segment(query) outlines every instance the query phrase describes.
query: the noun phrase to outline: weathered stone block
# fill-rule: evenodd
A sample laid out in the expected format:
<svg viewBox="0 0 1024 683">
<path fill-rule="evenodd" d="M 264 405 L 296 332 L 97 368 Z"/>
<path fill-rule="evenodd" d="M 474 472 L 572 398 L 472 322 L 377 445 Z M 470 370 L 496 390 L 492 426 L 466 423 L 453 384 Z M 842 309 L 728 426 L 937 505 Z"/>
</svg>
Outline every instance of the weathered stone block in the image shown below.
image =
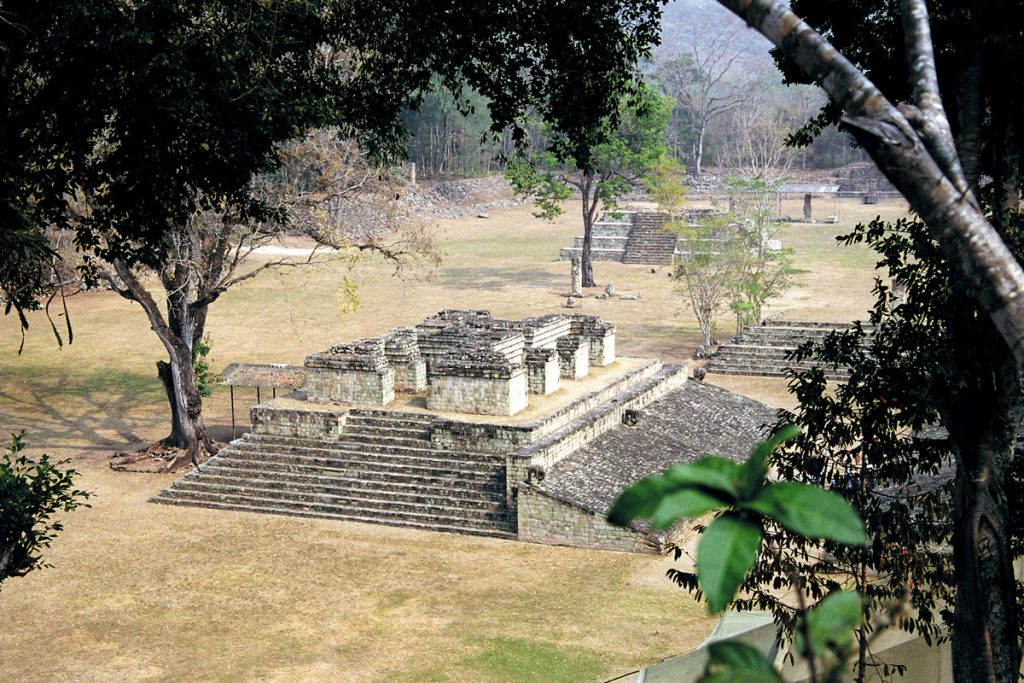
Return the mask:
<svg viewBox="0 0 1024 683">
<path fill-rule="evenodd" d="M 559 388 L 560 368 L 557 350 L 548 348 L 539 348 L 526 351 L 526 363 L 528 375 L 529 393 L 544 395 L 552 393 Z"/>
<path fill-rule="evenodd" d="M 579 379 L 589 374 L 590 345 L 587 339 L 576 336 L 569 336 L 558 340 L 557 347 L 561 377 L 569 379 Z"/>
<path fill-rule="evenodd" d="M 527 375 L 524 366 L 510 370 L 507 376 L 473 376 L 453 374 L 435 374 L 431 379 L 427 393 L 427 408 L 434 410 L 450 411 L 480 414 L 512 416 L 527 407 Z"/>
<path fill-rule="evenodd" d="M 333 441 L 337 441 L 343 431 L 348 410 L 325 411 L 321 410 L 303 410 L 292 408 L 278 408 L 272 405 L 256 405 L 249 410 L 254 433 L 276 436 L 282 436 Z"/>
</svg>

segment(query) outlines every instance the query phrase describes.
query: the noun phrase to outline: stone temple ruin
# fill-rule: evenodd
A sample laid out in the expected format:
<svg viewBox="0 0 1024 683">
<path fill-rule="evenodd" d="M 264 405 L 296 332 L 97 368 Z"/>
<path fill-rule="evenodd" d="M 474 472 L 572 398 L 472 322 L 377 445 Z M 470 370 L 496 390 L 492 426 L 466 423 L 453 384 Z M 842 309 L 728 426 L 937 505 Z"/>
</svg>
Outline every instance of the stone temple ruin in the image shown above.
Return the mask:
<svg viewBox="0 0 1024 683">
<path fill-rule="evenodd" d="M 709 452 L 743 458 L 757 439 L 760 425 L 772 421 L 773 411 L 748 399 L 687 379 L 686 368 L 653 360 L 616 357 L 616 325 L 588 315 L 553 314 L 519 320 L 499 320 L 482 310 L 443 310 L 413 328 L 397 328 L 380 337 L 340 344 L 305 358 L 305 382 L 301 390 L 252 407 L 252 430 L 154 498 L 155 502 L 349 520 L 560 544 L 630 551 L 658 551 L 677 537 L 638 525 L 625 529 L 609 526 L 603 518 L 616 493 L 630 483 L 673 464 Z"/>
<path fill-rule="evenodd" d="M 591 365 L 601 367 L 615 362 L 615 326 L 592 316 L 551 315 L 515 321 L 494 320 L 488 311 L 458 311 L 444 310 L 413 328 L 398 328 L 381 337 L 346 343 L 306 357 L 306 400 L 317 403 L 340 403 L 384 406 L 393 402 L 397 392 L 424 393 L 428 410 L 511 416 L 528 407 L 528 394 L 548 395 L 558 390 L 561 378 L 573 380 L 588 376 Z"/>
</svg>

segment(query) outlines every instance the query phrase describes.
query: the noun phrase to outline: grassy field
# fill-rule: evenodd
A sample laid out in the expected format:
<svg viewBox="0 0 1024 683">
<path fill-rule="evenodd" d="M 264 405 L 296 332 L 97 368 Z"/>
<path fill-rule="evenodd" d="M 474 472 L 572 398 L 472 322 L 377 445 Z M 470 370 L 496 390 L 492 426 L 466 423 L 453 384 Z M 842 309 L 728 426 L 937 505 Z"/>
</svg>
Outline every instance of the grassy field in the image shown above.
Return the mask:
<svg viewBox="0 0 1024 683">
<path fill-rule="evenodd" d="M 99 291 L 69 301 L 76 336 L 73 345 L 57 350 L 44 317 L 34 315 L 23 354 L 16 354 L 21 338 L 13 318 L 0 319 L 0 427 L 6 432 L 25 429 L 32 452 L 71 458 L 93 496 L 91 508 L 73 513 L 47 558 L 55 566 L 5 583 L 0 594 L 0 681 L 260 680 L 459 681 L 599 681 L 695 646 L 713 625 L 697 605 L 663 578 L 669 559 L 533 545 L 320 520 L 301 520 L 146 504 L 148 497 L 171 482 L 174 476 L 116 473 L 106 466 L 110 453 L 152 442 L 166 434 L 166 406 L 153 369 L 162 351 L 138 307 Z M 363 305 L 345 315 L 339 290 L 346 269 L 339 264 L 267 275 L 226 294 L 211 310 L 212 359 L 217 368 L 236 361 L 300 363 L 306 354 L 339 342 L 414 323 L 442 308 L 486 308 L 502 318 L 560 311 L 568 285 L 568 267 L 556 254 L 579 231 L 575 210 L 553 223 L 538 222 L 522 207 L 471 218 L 444 221 L 434 229 L 445 261 L 437 269 L 396 278 L 385 264 L 365 261 L 353 270 Z M 862 248 L 836 248 L 834 237 L 858 220 L 902 214 L 903 202 L 867 207 L 844 201 L 839 225 L 784 225 L 779 236 L 809 273 L 769 311 L 792 319 L 853 320 L 869 306 L 873 258 Z M 584 299 L 582 310 L 619 323 L 619 353 L 685 363 L 699 341 L 696 325 L 664 269 L 598 263 L 595 278 L 641 298 L 637 301 Z M 716 377 L 715 382 L 780 406 L 791 404 L 782 382 Z M 207 405 L 207 419 L 218 439 L 230 436 L 227 392 L 219 390 Z M 242 417 L 255 397 L 244 390 L 236 392 Z M 797 201 L 783 212 L 799 213 Z"/>
</svg>

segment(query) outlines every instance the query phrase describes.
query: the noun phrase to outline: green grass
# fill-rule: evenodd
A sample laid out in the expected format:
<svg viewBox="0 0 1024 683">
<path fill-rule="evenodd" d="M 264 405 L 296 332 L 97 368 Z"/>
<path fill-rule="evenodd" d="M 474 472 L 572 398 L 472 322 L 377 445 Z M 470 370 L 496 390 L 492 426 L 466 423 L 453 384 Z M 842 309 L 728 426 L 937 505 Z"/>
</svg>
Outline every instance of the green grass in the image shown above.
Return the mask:
<svg viewBox="0 0 1024 683">
<path fill-rule="evenodd" d="M 511 683 L 572 683 L 582 680 L 598 680 L 608 669 L 608 658 L 601 653 L 584 648 L 561 645 L 549 642 L 510 638 L 498 638 L 490 641 L 485 650 L 466 659 L 463 664 L 480 674 L 483 680 L 504 681 Z"/>
</svg>

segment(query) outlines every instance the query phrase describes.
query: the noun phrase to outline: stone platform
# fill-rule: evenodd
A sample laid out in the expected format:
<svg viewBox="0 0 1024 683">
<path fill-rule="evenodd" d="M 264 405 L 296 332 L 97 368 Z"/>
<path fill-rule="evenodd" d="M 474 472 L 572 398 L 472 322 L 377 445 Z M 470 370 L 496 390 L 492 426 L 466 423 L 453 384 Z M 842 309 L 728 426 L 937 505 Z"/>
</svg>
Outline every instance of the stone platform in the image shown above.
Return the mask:
<svg viewBox="0 0 1024 683">
<path fill-rule="evenodd" d="M 340 345 L 309 358 L 306 389 L 252 407 L 252 430 L 154 498 L 154 502 L 367 522 L 558 544 L 647 552 L 659 550 L 674 536 L 652 533 L 645 526 L 614 530 L 603 522 L 609 490 L 632 483 L 630 477 L 651 474 L 651 467 L 677 456 L 672 448 L 655 457 L 639 457 L 636 452 L 604 453 L 595 463 L 618 459 L 635 464 L 618 468 L 624 475 L 615 481 L 602 476 L 596 504 L 584 494 L 564 494 L 562 462 L 572 462 L 572 471 L 587 471 L 587 454 L 610 438 L 641 443 L 634 432 L 615 437 L 651 405 L 667 405 L 669 413 L 682 403 L 664 401 L 691 386 L 684 366 L 663 365 L 657 360 L 614 357 L 614 326 L 595 320 L 547 320 L 530 328 L 542 331 L 532 337 L 548 346 L 530 348 L 515 324 L 499 324 L 497 334 L 483 312 L 445 312 L 429 321 L 428 347 L 411 345 L 411 327 L 397 336 Z M 495 416 L 464 410 L 465 395 L 439 406 L 450 364 L 487 361 L 489 372 L 516 374 L 526 383 L 530 359 L 539 355 L 557 367 L 561 341 L 574 332 L 574 354 L 591 369 L 579 379 L 558 378 L 560 386 L 547 393 L 519 393 L 530 398 L 523 409 Z M 487 353 L 471 348 L 471 361 L 439 349 L 452 343 L 474 325 L 484 325 L 483 343 Z M 415 366 L 427 365 L 427 390 L 416 392 Z M 395 394 L 394 360 L 406 366 L 402 388 Z M 660 431 L 668 424 L 685 424 L 689 417 L 681 413 L 676 422 L 638 421 Z M 359 401 L 337 401 L 339 394 L 357 384 Z M 390 380 L 392 397 L 383 406 L 378 403 Z M 455 377 L 470 377 L 476 369 L 454 368 Z M 334 370 L 352 381 L 347 385 L 330 373 Z M 724 455 L 746 456 L 746 441 L 737 452 Z M 458 319 L 458 328 L 446 323 L 445 316 Z M 599 349 L 594 366 L 591 338 Z M 509 331 L 520 337 L 509 344 Z M 545 473 L 553 477 L 542 486 Z"/>
</svg>

